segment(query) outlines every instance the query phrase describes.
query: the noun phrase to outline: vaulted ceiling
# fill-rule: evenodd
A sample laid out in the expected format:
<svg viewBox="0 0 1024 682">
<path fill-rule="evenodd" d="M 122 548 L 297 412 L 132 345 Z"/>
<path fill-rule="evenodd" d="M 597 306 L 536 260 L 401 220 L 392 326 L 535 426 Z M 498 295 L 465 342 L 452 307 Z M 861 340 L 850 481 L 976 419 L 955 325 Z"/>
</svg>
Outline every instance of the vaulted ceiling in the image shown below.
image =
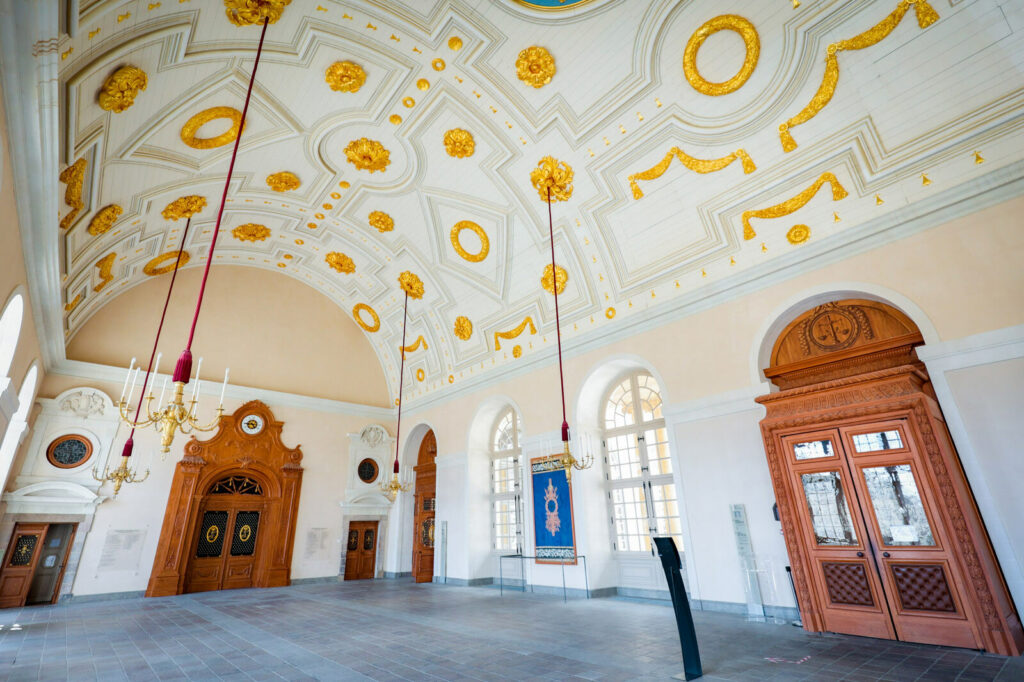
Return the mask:
<svg viewBox="0 0 1024 682">
<path fill-rule="evenodd" d="M 1024 22 L 1021 3 L 980 0 L 766 1 L 561 0 L 293 0 L 269 26 L 214 261 L 270 270 L 313 286 L 361 321 L 396 394 L 402 315 L 398 274 L 409 269 L 423 280 L 427 294 L 410 306 L 407 361 L 413 399 L 459 388 L 553 351 L 553 298 L 540 284 L 549 253 L 546 206 L 530 183 L 530 171 L 549 154 L 575 171 L 572 198 L 553 205 L 556 259 L 569 275 L 560 303 L 567 342 L 620 330 L 739 283 L 817 266 L 927 210 L 931 200 L 1021 159 L 1024 89 L 1019 34 Z M 232 111 L 241 110 L 261 28 L 230 23 L 223 0 L 80 1 L 60 45 L 62 193 L 60 202 L 65 333 L 69 340 L 96 311 L 134 285 L 166 272 L 182 240 L 185 220 L 166 220 L 163 209 L 183 195 L 205 197 L 184 244 L 189 269 L 205 264 L 232 148 Z M 348 160 L 346 148 L 364 137 L 388 151 L 354 155 L 382 166 L 372 172 Z M 534 45 L 553 58 L 554 73 L 541 50 L 524 55 L 525 80 L 517 75 L 517 58 Z M 459 316 L 473 324 L 468 339 L 455 333 Z M 291 173 L 298 183 L 271 177 Z"/>
</svg>

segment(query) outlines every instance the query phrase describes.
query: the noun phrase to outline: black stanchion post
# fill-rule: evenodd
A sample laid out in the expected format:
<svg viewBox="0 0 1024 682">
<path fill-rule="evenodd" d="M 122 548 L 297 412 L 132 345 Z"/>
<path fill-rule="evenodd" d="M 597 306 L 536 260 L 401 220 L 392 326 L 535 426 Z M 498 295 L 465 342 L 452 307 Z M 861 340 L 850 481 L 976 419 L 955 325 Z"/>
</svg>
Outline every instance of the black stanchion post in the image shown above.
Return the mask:
<svg viewBox="0 0 1024 682">
<path fill-rule="evenodd" d="M 685 680 L 692 680 L 703 676 L 703 672 L 693 620 L 681 574 L 681 561 L 673 539 L 669 537 L 655 537 L 654 541 L 664 569 L 675 613 L 682 652 Z"/>
</svg>

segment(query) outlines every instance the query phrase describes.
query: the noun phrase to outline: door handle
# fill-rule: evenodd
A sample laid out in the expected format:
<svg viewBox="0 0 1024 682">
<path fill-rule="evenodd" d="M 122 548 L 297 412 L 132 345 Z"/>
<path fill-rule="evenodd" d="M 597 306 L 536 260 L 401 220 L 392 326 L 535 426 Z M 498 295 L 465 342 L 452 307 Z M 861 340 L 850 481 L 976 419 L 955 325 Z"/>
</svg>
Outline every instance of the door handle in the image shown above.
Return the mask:
<svg viewBox="0 0 1024 682">
<path fill-rule="evenodd" d="M 864 557 L 864 553 L 861 551 L 859 551 L 856 553 L 857 557 L 862 558 Z"/>
<path fill-rule="evenodd" d="M 891 556 L 889 552 L 883 552 L 883 557 L 888 558 Z"/>
</svg>

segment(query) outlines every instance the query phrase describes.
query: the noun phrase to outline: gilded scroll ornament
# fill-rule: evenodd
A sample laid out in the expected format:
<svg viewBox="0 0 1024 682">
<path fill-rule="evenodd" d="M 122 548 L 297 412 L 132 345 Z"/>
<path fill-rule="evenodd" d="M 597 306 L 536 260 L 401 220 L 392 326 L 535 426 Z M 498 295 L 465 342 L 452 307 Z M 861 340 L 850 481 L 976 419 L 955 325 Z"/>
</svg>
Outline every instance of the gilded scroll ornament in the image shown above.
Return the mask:
<svg viewBox="0 0 1024 682">
<path fill-rule="evenodd" d="M 299 188 L 301 183 L 297 175 L 289 171 L 282 171 L 267 176 L 266 181 L 267 185 L 274 191 L 279 192 L 284 192 L 293 190 Z"/>
<path fill-rule="evenodd" d="M 263 225 L 252 223 L 248 223 L 237 226 L 231 231 L 234 238 L 240 241 L 250 241 L 252 242 L 263 241 L 271 236 L 271 230 Z"/>
<path fill-rule="evenodd" d="M 245 26 L 264 23 L 265 19 L 270 23 L 274 23 L 279 20 L 286 6 L 290 4 L 291 0 L 224 0 L 227 17 L 234 24 L 238 26 Z"/>
<path fill-rule="evenodd" d="M 369 225 L 382 233 L 394 230 L 394 219 L 388 214 L 381 211 L 373 211 L 369 214 L 368 219 Z"/>
<path fill-rule="evenodd" d="M 520 52 L 515 63 L 517 76 L 522 81 L 535 88 L 540 88 L 551 82 L 556 71 L 555 62 L 552 56 L 545 48 L 537 46 L 531 46 Z"/>
<path fill-rule="evenodd" d="M 542 288 L 549 293 L 554 293 L 554 289 L 555 281 L 557 281 L 557 293 L 562 294 L 566 287 L 568 279 L 568 274 L 565 268 L 561 266 L 557 266 L 555 270 L 555 275 L 552 274 L 552 266 L 549 264 L 545 266 L 541 280 Z"/>
<path fill-rule="evenodd" d="M 485 259 L 489 252 L 489 240 L 486 233 L 481 226 L 472 221 L 464 220 L 456 223 L 451 230 L 450 237 L 451 242 L 456 253 L 465 260 L 471 262 L 479 262 Z M 460 241 L 460 235 L 462 231 L 467 229 L 473 231 L 477 236 L 481 244 L 478 252 L 474 254 L 467 251 L 462 245 Z"/>
<path fill-rule="evenodd" d="M 111 204 L 99 210 L 90 223 L 88 229 L 88 233 L 92 235 L 100 235 L 108 231 L 112 226 L 118 217 L 123 213 L 123 208 L 115 204 Z"/>
<path fill-rule="evenodd" d="M 495 350 L 501 350 L 500 339 L 510 340 L 519 336 L 528 326 L 530 335 L 537 334 L 535 325 L 531 317 L 527 315 L 520 324 L 515 328 L 511 330 L 502 332 L 494 332 L 494 340 Z"/>
<path fill-rule="evenodd" d="M 111 252 L 96 262 L 95 266 L 99 271 L 98 275 L 101 283 L 92 288 L 95 292 L 99 292 L 115 278 L 112 273 L 112 269 L 116 261 L 117 256 L 116 252 Z"/>
<path fill-rule="evenodd" d="M 809 226 L 802 224 L 796 224 L 790 228 L 786 236 L 789 243 L 796 245 L 807 241 L 810 237 L 811 231 Z"/>
<path fill-rule="evenodd" d="M 744 229 L 743 235 L 745 240 L 753 239 L 756 235 L 749 221 L 753 218 L 769 219 L 782 217 L 790 214 L 807 204 L 827 182 L 831 187 L 833 201 L 838 201 L 848 196 L 848 192 L 841 185 L 835 175 L 829 172 L 825 172 L 811 185 L 793 197 L 773 206 L 762 209 L 743 211 L 741 219 Z"/>
<path fill-rule="evenodd" d="M 215 148 L 229 144 L 235 141 L 240 131 L 241 123 L 241 112 L 233 107 L 220 106 L 207 109 L 196 114 L 189 119 L 181 129 L 180 136 L 183 142 L 189 147 L 202 150 Z M 208 138 L 197 138 L 196 134 L 202 126 L 211 121 L 225 118 L 231 120 L 232 124 L 228 130 L 214 137 Z"/>
<path fill-rule="evenodd" d="M 791 128 L 806 122 L 818 114 L 831 100 L 837 86 L 839 75 L 838 53 L 842 51 L 859 50 L 875 45 L 890 34 L 900 22 L 913 5 L 919 27 L 925 29 L 939 19 L 937 12 L 928 4 L 927 0 L 900 0 L 895 10 L 888 16 L 875 26 L 852 38 L 828 45 L 825 61 L 825 70 L 821 84 L 809 103 L 798 114 L 779 125 L 780 139 L 785 152 L 793 151 L 798 146 L 790 132 Z"/>
<path fill-rule="evenodd" d="M 149 276 L 156 276 L 168 273 L 185 266 L 190 261 L 190 254 L 186 251 L 182 251 L 180 255 L 180 261 L 178 261 L 178 251 L 169 251 L 152 259 L 143 267 L 143 273 Z"/>
<path fill-rule="evenodd" d="M 445 149 L 448 155 L 455 158 L 464 158 L 472 156 L 475 150 L 475 141 L 472 135 L 469 131 L 459 128 L 455 128 L 447 131 L 444 135 L 443 141 Z"/>
<path fill-rule="evenodd" d="M 644 195 L 638 184 L 639 180 L 647 181 L 661 177 L 670 166 L 673 158 L 677 158 L 687 168 L 698 173 L 705 174 L 721 170 L 737 159 L 741 160 L 744 173 L 749 174 L 756 170 L 756 166 L 750 156 L 743 149 L 739 149 L 733 153 L 721 158 L 708 160 L 698 159 L 687 154 L 678 147 L 672 147 L 662 160 L 652 168 L 628 176 L 628 180 L 634 199 L 641 199 Z"/>
<path fill-rule="evenodd" d="M 70 313 L 74 311 L 83 299 L 83 295 L 80 293 L 75 296 L 73 300 L 66 304 L 64 308 L 66 312 Z"/>
<path fill-rule="evenodd" d="M 355 272 L 356 268 L 354 261 L 350 257 L 343 253 L 339 252 L 330 252 L 325 257 L 325 262 L 333 269 L 340 273 L 347 274 L 351 274 Z"/>
<path fill-rule="evenodd" d="M 82 192 L 86 167 L 87 163 L 85 158 L 80 158 L 61 172 L 59 176 L 60 182 L 66 185 L 64 201 L 72 209 L 60 222 L 60 229 L 68 229 L 84 206 L 82 198 Z"/>
<path fill-rule="evenodd" d="M 363 330 L 369 333 L 374 333 L 380 330 L 380 320 L 378 315 L 372 307 L 364 303 L 358 303 L 353 307 L 352 314 L 355 321 Z M 361 317 L 364 312 L 370 315 L 372 322 L 367 324 Z"/>
<path fill-rule="evenodd" d="M 206 198 L 198 195 L 187 195 L 178 198 L 167 205 L 162 211 L 162 215 L 165 219 L 176 221 L 181 218 L 189 218 L 202 210 L 207 204 Z"/>
<path fill-rule="evenodd" d="M 728 94 L 737 90 L 748 80 L 757 65 L 760 49 L 759 37 L 755 28 L 751 22 L 742 16 L 728 14 L 714 17 L 703 24 L 691 36 L 686 45 L 683 61 L 683 68 L 686 79 L 693 88 L 704 95 L 717 96 Z M 731 30 L 740 35 L 744 42 L 745 54 L 742 66 L 732 78 L 723 82 L 711 82 L 702 77 L 697 68 L 697 54 L 707 38 L 721 30 Z"/>
<path fill-rule="evenodd" d="M 413 343 L 406 346 L 400 347 L 400 352 L 404 355 L 415 351 L 421 348 L 426 351 L 429 347 L 424 337 L 421 334 Z"/>
<path fill-rule="evenodd" d="M 466 316 L 459 316 L 455 319 L 454 326 L 454 332 L 457 337 L 462 340 L 468 340 L 472 337 L 473 327 L 472 323 Z"/>
<path fill-rule="evenodd" d="M 333 91 L 356 93 L 366 81 L 366 74 L 362 67 L 349 60 L 333 63 L 326 71 L 325 80 Z"/>
<path fill-rule="evenodd" d="M 134 66 L 123 66 L 117 70 L 106 79 L 98 96 L 98 103 L 100 108 L 115 113 L 121 113 L 133 105 L 135 98 L 140 90 L 145 90 L 147 86 L 147 74 L 141 69 Z"/>
<path fill-rule="evenodd" d="M 385 170 L 390 163 L 390 152 L 378 141 L 364 137 L 349 142 L 344 151 L 349 163 L 353 164 L 357 170 L 367 170 L 372 173 Z"/>
<path fill-rule="evenodd" d="M 417 299 L 423 298 L 424 290 L 424 285 L 418 276 L 410 271 L 405 271 L 400 274 L 398 280 L 401 288 L 410 298 Z"/>
<path fill-rule="evenodd" d="M 572 196 L 573 188 L 573 178 L 574 174 L 572 169 L 566 162 L 560 162 L 552 156 L 546 156 L 539 162 L 537 167 L 531 172 L 530 179 L 542 201 L 566 201 Z"/>
</svg>

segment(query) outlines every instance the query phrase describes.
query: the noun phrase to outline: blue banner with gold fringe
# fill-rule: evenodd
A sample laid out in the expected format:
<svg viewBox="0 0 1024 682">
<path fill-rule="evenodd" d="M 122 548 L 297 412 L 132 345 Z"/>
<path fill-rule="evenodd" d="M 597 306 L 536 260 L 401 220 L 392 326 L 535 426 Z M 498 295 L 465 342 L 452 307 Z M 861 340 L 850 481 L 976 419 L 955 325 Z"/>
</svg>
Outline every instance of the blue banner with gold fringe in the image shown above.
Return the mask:
<svg viewBox="0 0 1024 682">
<path fill-rule="evenodd" d="M 576 564 L 576 554 L 571 489 L 559 455 L 531 459 L 531 474 L 533 493 L 535 544 L 537 563 L 555 563 Z"/>
</svg>

